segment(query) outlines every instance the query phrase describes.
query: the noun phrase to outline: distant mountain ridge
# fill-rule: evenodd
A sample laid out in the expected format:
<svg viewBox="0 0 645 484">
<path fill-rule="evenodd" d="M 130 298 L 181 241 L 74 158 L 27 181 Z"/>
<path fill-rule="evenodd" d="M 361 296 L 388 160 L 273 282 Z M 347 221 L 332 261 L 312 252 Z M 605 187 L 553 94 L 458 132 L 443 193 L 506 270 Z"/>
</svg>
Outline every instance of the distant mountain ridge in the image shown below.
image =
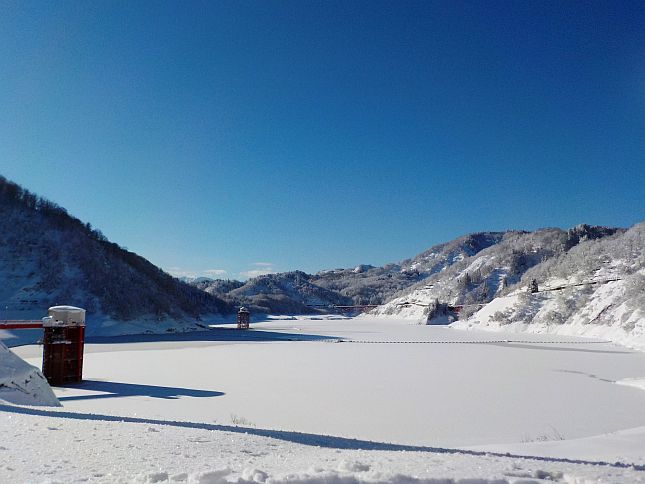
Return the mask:
<svg viewBox="0 0 645 484">
<path fill-rule="evenodd" d="M 631 247 L 637 265 L 642 259 L 642 224 L 630 230 L 582 225 L 566 230 L 550 228 L 533 231 L 480 232 L 466 235 L 432 247 L 412 258 L 378 267 L 362 264 L 352 268 L 327 270 L 312 274 L 296 271 L 259 276 L 245 282 L 196 278 L 189 284 L 171 276 L 141 257 L 107 240 L 99 231 L 71 216 L 62 208 L 1 177 L 0 179 L 0 319 L 40 318 L 48 306 L 58 304 L 78 305 L 88 309 L 89 334 L 113 334 L 168 331 L 203 328 L 205 321 L 232 315 L 240 304 L 247 306 L 256 314 L 293 314 L 335 312 L 335 306 L 378 306 L 370 312 L 375 316 L 397 316 L 432 324 L 447 324 L 458 318 L 466 320 L 480 308 L 525 286 L 529 275 L 541 282 L 553 281 L 553 273 L 566 280 L 579 272 L 575 264 L 583 264 L 586 248 L 605 247 L 602 257 L 610 262 L 621 257 L 634 271 L 628 274 L 632 285 L 639 283 L 640 273 L 612 240 L 622 240 Z M 589 264 L 589 272 L 600 262 L 594 258 Z M 634 298 L 636 307 L 643 301 Z M 457 316 L 456 307 L 463 307 Z"/>
<path fill-rule="evenodd" d="M 198 282 L 195 286 L 236 303 L 249 306 L 253 311 L 268 313 L 309 313 L 334 311 L 323 306 L 364 305 L 376 305 L 384 303 L 397 293 L 404 290 L 466 258 L 473 256 L 482 250 L 498 243 L 504 236 L 505 232 L 484 232 L 465 235 L 452 241 L 436 245 L 414 257 L 400 262 L 378 267 L 363 264 L 353 268 L 326 270 L 312 275 L 297 271 L 259 276 L 251 279 L 246 282 L 221 280 Z"/>
<path fill-rule="evenodd" d="M 59 304 L 69 304 L 84 307 L 88 312 L 88 332 L 142 332 L 148 330 L 170 329 L 183 326 L 194 327 L 202 316 L 234 312 L 234 308 L 227 302 L 176 279 L 135 253 L 130 252 L 107 240 L 99 231 L 69 215 L 66 210 L 52 202 L 35 195 L 0 176 L 0 305 L 4 310 L 0 319 L 42 317 L 48 306 Z M 114 325 L 122 322 L 131 323 L 110 329 Z M 142 325 L 140 321 L 149 321 L 149 326 Z"/>
<path fill-rule="evenodd" d="M 244 283 L 239 281 L 201 281 L 196 286 L 236 303 L 250 306 L 253 311 L 265 313 L 310 313 L 334 310 L 332 306 L 355 305 L 378 305 L 370 314 L 411 318 L 436 324 L 446 324 L 456 319 L 456 313 L 448 314 L 439 307 L 484 304 L 518 284 L 528 270 L 569 250 L 584 241 L 594 240 L 624 232 L 624 229 L 591 226 L 583 224 L 567 230 L 550 228 L 533 231 L 482 232 L 464 235 L 452 241 L 436 245 L 412 258 L 380 267 L 363 264 L 352 268 L 327 270 L 311 275 L 299 271 L 259 276 Z M 463 312 L 474 311 L 477 307 L 469 307 Z"/>
<path fill-rule="evenodd" d="M 382 304 L 391 298 L 396 293 L 424 280 L 433 274 L 438 273 L 458 262 L 477 253 L 482 250 L 498 243 L 503 238 L 504 232 L 484 232 L 465 235 L 452 241 L 436 245 L 412 258 L 401 262 L 380 267 L 362 266 L 352 269 L 325 271 L 316 274 L 314 282 L 322 287 L 339 292 L 343 295 L 349 297 L 356 304 Z M 362 267 L 370 267 L 366 270 L 356 270 Z"/>
<path fill-rule="evenodd" d="M 291 314 L 319 312 L 321 310 L 313 306 L 344 305 L 352 304 L 352 299 L 335 291 L 327 289 L 316 284 L 316 277 L 300 271 L 293 271 L 279 274 L 269 274 L 252 279 L 242 286 L 230 291 L 228 295 L 243 304 L 250 306 L 253 311 L 278 314 Z"/>
</svg>

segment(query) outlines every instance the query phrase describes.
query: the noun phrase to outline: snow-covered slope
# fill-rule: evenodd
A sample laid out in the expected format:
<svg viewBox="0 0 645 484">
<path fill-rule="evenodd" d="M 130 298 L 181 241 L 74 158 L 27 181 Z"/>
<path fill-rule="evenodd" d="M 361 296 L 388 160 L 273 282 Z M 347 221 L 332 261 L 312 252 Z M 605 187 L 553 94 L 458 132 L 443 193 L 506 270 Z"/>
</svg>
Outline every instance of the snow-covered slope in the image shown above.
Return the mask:
<svg viewBox="0 0 645 484">
<path fill-rule="evenodd" d="M 466 306 L 462 311 L 466 313 L 475 309 L 480 305 L 489 302 L 515 285 L 529 269 L 568 251 L 582 240 L 595 239 L 615 233 L 616 229 L 582 225 L 567 231 L 555 228 L 543 229 L 532 232 L 515 231 L 505 233 L 500 242 L 463 259 L 447 267 L 398 294 L 395 298 L 373 311 L 374 315 L 393 316 L 410 318 L 424 323 L 447 324 L 455 315 L 446 312 L 446 306 Z"/>
<path fill-rule="evenodd" d="M 145 329 L 155 331 L 183 325 L 187 327 L 200 316 L 232 311 L 231 307 L 222 300 L 175 279 L 143 258 L 108 241 L 99 231 L 71 216 L 62 207 L 39 197 L 0 176 L 0 300 L 2 304 L 2 319 L 29 319 L 42 317 L 47 307 L 59 304 L 69 304 L 85 308 L 88 313 L 88 332 L 143 332 L 139 322 L 146 321 Z"/>
<path fill-rule="evenodd" d="M 436 303 L 445 305 L 484 304 L 518 282 L 526 270 L 572 248 L 581 241 L 603 237 L 615 233 L 617 229 L 581 225 L 567 231 L 559 229 L 544 229 L 533 232 L 518 231 L 472 233 L 433 247 L 410 259 L 380 267 L 360 265 L 353 268 L 328 270 L 312 275 L 299 271 L 267 275 L 251 279 L 245 283 L 221 280 L 193 282 L 194 286 L 226 299 L 232 303 L 250 306 L 255 312 L 276 313 L 303 313 L 312 312 L 311 306 L 385 304 L 372 314 L 412 318 L 425 322 L 429 315 L 433 324 L 448 324 L 454 316 L 428 307 Z"/>
<path fill-rule="evenodd" d="M 438 273 L 466 258 L 473 256 L 482 250 L 499 243 L 504 236 L 504 232 L 484 232 L 465 235 L 449 242 L 436 245 L 419 254 L 413 258 L 405 260 L 395 264 L 389 264 L 382 267 L 361 266 L 351 269 L 341 269 L 325 271 L 316 274 L 314 281 L 318 285 L 338 292 L 344 296 L 350 297 L 355 304 L 381 304 L 390 299 L 393 295 L 414 285 L 434 274 Z"/>
<path fill-rule="evenodd" d="M 243 304 L 250 307 L 252 311 L 256 312 L 284 314 L 310 313 L 316 310 L 312 306 L 322 306 L 351 304 L 351 299 L 319 286 L 312 282 L 313 276 L 300 271 L 294 271 L 285 273 L 264 275 L 252 279 L 244 285 L 229 292 L 228 295 Z"/>
<path fill-rule="evenodd" d="M 298 271 L 261 276 L 251 279 L 245 283 L 227 280 L 201 281 L 190 282 L 196 287 L 229 300 L 234 303 L 246 305 L 257 311 L 269 313 L 303 313 L 312 312 L 311 305 L 346 305 L 381 304 L 399 292 L 502 240 L 504 232 L 485 232 L 465 235 L 454 240 L 434 246 L 413 258 L 379 267 L 363 264 L 351 268 L 326 270 L 313 275 Z"/>
<path fill-rule="evenodd" d="M 45 378 L 37 368 L 28 364 L 9 350 L 1 341 L 0 343 L 0 403 L 7 403 L 23 405 L 56 406 L 60 406 L 59 402 Z"/>
<path fill-rule="evenodd" d="M 202 280 L 194 280 L 190 282 L 190 284 L 211 294 L 221 297 L 226 295 L 233 290 L 243 286 L 245 283 L 237 280 L 223 279 L 208 280 L 204 279 Z"/>
<path fill-rule="evenodd" d="M 569 251 L 541 264 L 526 272 L 516 290 L 487 304 L 467 320 L 455 323 L 453 327 L 513 331 L 520 331 L 600 337 L 645 350 L 645 223 L 640 223 L 623 233 L 597 240 L 585 240 Z M 537 281 L 539 292 L 529 293 L 527 287 L 532 279 Z"/>
</svg>

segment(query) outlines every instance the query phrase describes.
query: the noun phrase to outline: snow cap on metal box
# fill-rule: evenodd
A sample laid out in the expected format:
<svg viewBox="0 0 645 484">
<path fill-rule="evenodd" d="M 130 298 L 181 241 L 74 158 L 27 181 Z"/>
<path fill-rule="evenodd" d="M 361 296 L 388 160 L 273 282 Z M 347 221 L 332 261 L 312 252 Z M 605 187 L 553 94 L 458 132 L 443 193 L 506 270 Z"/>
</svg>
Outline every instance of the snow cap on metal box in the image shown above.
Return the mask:
<svg viewBox="0 0 645 484">
<path fill-rule="evenodd" d="M 55 306 L 48 309 L 48 317 L 43 318 L 43 326 L 85 326 L 85 316 L 86 312 L 85 309 L 71 306 Z"/>
</svg>

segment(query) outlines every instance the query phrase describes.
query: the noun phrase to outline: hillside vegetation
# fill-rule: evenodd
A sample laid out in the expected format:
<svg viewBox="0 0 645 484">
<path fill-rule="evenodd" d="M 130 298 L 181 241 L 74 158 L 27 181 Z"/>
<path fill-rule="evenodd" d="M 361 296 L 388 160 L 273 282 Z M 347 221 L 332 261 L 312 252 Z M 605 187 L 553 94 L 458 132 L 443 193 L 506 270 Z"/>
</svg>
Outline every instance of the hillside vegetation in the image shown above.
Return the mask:
<svg viewBox="0 0 645 484">
<path fill-rule="evenodd" d="M 239 281 L 217 280 L 209 282 L 201 281 L 193 284 L 206 291 L 248 306 L 255 311 L 270 313 L 309 313 L 335 311 L 331 306 L 342 305 L 378 305 L 386 302 L 396 293 L 405 289 L 499 242 L 504 236 L 504 232 L 487 232 L 466 235 L 449 242 L 436 245 L 413 258 L 379 267 L 368 265 L 359 265 L 353 268 L 328 270 L 312 275 L 299 271 L 265 275 L 251 279 L 245 283 Z"/>
<path fill-rule="evenodd" d="M 639 223 L 628 230 L 609 237 L 584 240 L 571 249 L 539 264 L 526 272 L 518 284 L 464 320 L 454 324 L 459 328 L 468 328 L 595 336 L 645 349 L 645 223 Z M 538 292 L 528 292 L 527 288 L 532 280 L 538 283 Z"/>
<path fill-rule="evenodd" d="M 167 331 L 204 327 L 204 321 L 235 312 L 236 306 L 247 305 L 256 314 L 297 314 L 341 311 L 338 306 L 375 306 L 372 315 L 406 317 L 424 324 L 450 324 L 459 319 L 458 327 L 511 328 L 518 330 L 600 334 L 608 328 L 621 331 L 620 338 L 628 339 L 645 332 L 642 314 L 645 307 L 644 223 L 628 230 L 580 225 L 568 230 L 550 228 L 533 231 L 486 232 L 470 234 L 436 245 L 412 258 L 380 267 L 362 264 L 353 268 L 326 270 L 313 275 L 298 271 L 264 275 L 246 281 L 198 279 L 189 284 L 171 276 L 141 257 L 107 240 L 99 231 L 68 214 L 66 210 L 0 177 L 0 319 L 40 318 L 48 306 L 60 304 L 78 305 L 87 309 L 90 335 Z M 611 282 L 573 287 L 575 283 L 615 279 Z M 530 294 L 526 289 L 535 284 L 539 290 Z M 560 285 L 571 286 L 555 291 L 548 290 Z"/>
<path fill-rule="evenodd" d="M 0 302 L 4 312 L 0 319 L 42 317 L 48 306 L 59 304 L 83 306 L 88 312 L 88 324 L 91 330 L 99 330 L 97 322 L 124 322 L 137 320 L 164 321 L 169 324 L 198 319 L 203 315 L 230 312 L 234 310 L 231 305 L 214 296 L 182 282 L 166 273 L 143 258 L 109 241 L 97 230 L 68 214 L 65 209 L 24 189 L 0 176 Z M 119 331 L 129 331 L 125 326 Z"/>
<path fill-rule="evenodd" d="M 467 315 L 473 312 L 481 305 L 489 302 L 519 284 L 527 271 L 567 252 L 584 240 L 593 240 L 616 233 L 618 229 L 581 225 L 568 230 L 554 228 L 542 229 L 534 232 L 512 231 L 504 233 L 499 242 L 472 255 L 464 258 L 395 295 L 389 302 L 374 310 L 375 315 L 389 316 L 393 315 L 407 317 L 434 324 L 446 324 L 456 318 L 456 314 L 447 311 L 448 307 L 464 306 L 461 316 Z"/>
</svg>

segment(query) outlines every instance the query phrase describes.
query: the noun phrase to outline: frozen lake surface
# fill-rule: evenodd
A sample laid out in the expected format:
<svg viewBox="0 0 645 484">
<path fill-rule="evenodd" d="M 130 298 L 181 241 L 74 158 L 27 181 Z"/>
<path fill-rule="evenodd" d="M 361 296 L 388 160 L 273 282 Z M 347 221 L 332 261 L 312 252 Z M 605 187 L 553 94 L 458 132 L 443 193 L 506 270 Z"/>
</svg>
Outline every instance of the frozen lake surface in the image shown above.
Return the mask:
<svg viewBox="0 0 645 484">
<path fill-rule="evenodd" d="M 645 391 L 613 383 L 620 379 L 645 377 L 645 354 L 609 344 L 593 343 L 588 340 L 537 335 L 497 334 L 459 331 L 444 327 L 412 325 L 405 321 L 359 319 L 319 320 L 298 319 L 263 322 L 247 333 L 214 329 L 209 334 L 191 333 L 166 336 L 166 341 L 144 341 L 155 337 L 125 337 L 121 340 L 145 340 L 139 342 L 87 344 L 83 386 L 55 389 L 67 410 L 118 415 L 226 423 L 243 420 L 259 427 L 325 434 L 416 445 L 458 446 L 584 437 L 644 425 Z M 36 366 L 40 360 L 39 347 L 21 347 L 15 351 Z M 488 342 L 505 339 L 531 341 L 536 343 L 510 343 Z M 383 343 L 335 342 L 341 339 Z M 282 338 L 306 339 L 302 341 L 286 341 Z"/>
<path fill-rule="evenodd" d="M 86 345 L 84 381 L 80 386 L 54 389 L 64 408 L 46 411 L 51 417 L 60 411 L 79 415 L 100 415 L 102 422 L 116 416 L 132 422 L 190 422 L 186 427 L 212 431 L 233 426 L 249 429 L 249 433 L 269 437 L 272 430 L 310 434 L 306 439 L 329 436 L 386 444 L 451 448 L 469 448 L 590 460 L 645 464 L 644 424 L 645 391 L 637 386 L 619 385 L 618 380 L 645 378 L 645 354 L 609 343 L 571 337 L 488 333 L 412 324 L 404 320 L 324 318 L 273 319 L 253 325 L 249 332 L 218 328 L 205 332 L 96 339 Z M 39 346 L 22 346 L 13 351 L 38 367 L 41 356 Z"/>
</svg>

